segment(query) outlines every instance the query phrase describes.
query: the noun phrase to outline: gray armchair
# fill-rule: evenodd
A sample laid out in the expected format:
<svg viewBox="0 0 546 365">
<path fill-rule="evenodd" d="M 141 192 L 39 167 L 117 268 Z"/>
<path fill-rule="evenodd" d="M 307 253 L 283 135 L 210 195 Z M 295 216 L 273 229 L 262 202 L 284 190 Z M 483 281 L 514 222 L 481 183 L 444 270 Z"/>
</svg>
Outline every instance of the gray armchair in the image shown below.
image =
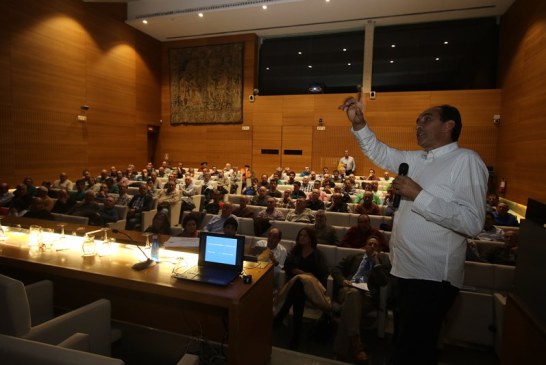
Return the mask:
<svg viewBox="0 0 546 365">
<path fill-rule="evenodd" d="M 0 334 L 17 337 L 53 345 L 57 345 L 70 338 L 77 333 L 82 333 L 87 335 L 88 346 L 89 352 L 109 356 L 111 351 L 111 342 L 112 338 L 110 302 L 104 298 L 57 317 L 53 317 L 53 284 L 49 281 L 42 281 L 25 287 L 22 282 L 0 274 Z"/>
</svg>

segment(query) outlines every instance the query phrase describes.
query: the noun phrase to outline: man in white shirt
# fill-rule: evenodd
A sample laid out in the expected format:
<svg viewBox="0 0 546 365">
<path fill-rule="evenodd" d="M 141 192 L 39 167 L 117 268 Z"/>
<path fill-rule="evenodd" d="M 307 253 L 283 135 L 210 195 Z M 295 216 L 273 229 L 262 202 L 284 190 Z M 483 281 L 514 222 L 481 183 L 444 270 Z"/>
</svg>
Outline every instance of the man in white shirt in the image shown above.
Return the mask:
<svg viewBox="0 0 546 365">
<path fill-rule="evenodd" d="M 393 356 L 394 364 L 410 363 L 437 364 L 436 345 L 444 317 L 454 301 L 459 289 L 463 284 L 466 238 L 476 236 L 483 227 L 488 174 L 485 164 L 474 151 L 460 148 L 457 143 L 462 127 L 461 116 L 456 108 L 446 105 L 429 108 L 419 115 L 416 122 L 417 144 L 425 151 L 403 151 L 392 148 L 379 141 L 363 117 L 363 102 L 350 97 L 340 108 L 346 112 L 352 124 L 352 130 L 364 154 L 377 165 L 392 172 L 396 172 L 402 162 L 409 165 L 408 176 L 398 176 L 393 182 L 394 193 L 402 196 L 400 206 L 395 214 L 390 244 L 391 273 L 394 277 L 397 318 L 397 331 Z"/>
<path fill-rule="evenodd" d="M 282 270 L 287 256 L 287 251 L 285 247 L 279 243 L 282 238 L 282 233 L 280 229 L 274 227 L 270 229 L 267 240 L 259 240 L 254 246 L 256 251 L 262 251 L 258 256 L 258 260 L 261 261 L 271 262 L 274 266 L 274 288 L 277 289 L 284 284 L 279 282 L 279 274 Z"/>
<path fill-rule="evenodd" d="M 355 161 L 353 157 L 349 155 L 349 151 L 345 149 L 344 156 L 340 158 L 339 164 L 344 166 L 346 175 L 350 175 L 350 174 L 355 172 L 356 170 L 356 165 Z"/>
</svg>

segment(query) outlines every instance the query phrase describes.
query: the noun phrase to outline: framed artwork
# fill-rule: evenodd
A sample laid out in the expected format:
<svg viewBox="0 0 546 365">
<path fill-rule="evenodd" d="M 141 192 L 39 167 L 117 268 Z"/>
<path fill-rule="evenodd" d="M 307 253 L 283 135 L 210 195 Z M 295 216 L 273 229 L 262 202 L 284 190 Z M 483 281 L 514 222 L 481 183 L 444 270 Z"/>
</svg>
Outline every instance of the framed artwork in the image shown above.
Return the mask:
<svg viewBox="0 0 546 365">
<path fill-rule="evenodd" d="M 244 43 L 239 43 L 229 44 L 170 49 L 169 54 L 170 77 L 171 115 L 171 124 L 227 124 L 242 123 L 243 73 L 243 59 Z"/>
</svg>

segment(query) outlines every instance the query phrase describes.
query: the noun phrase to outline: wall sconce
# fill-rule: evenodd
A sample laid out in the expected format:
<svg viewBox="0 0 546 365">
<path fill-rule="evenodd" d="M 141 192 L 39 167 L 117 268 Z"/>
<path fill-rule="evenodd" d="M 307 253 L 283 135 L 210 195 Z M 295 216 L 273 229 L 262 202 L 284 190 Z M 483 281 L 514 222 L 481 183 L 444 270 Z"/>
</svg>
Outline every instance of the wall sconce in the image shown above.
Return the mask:
<svg viewBox="0 0 546 365">
<path fill-rule="evenodd" d="M 324 123 L 324 122 L 322 118 L 319 118 L 317 129 L 317 131 L 324 131 L 326 129 Z"/>
<path fill-rule="evenodd" d="M 80 106 L 81 113 L 77 116 L 77 120 L 82 122 L 87 121 L 87 116 L 84 114 L 89 110 L 89 106 L 85 104 Z"/>
<path fill-rule="evenodd" d="M 499 126 L 501 121 L 501 116 L 497 114 L 496 113 L 493 117 L 493 123 L 495 126 Z"/>
</svg>

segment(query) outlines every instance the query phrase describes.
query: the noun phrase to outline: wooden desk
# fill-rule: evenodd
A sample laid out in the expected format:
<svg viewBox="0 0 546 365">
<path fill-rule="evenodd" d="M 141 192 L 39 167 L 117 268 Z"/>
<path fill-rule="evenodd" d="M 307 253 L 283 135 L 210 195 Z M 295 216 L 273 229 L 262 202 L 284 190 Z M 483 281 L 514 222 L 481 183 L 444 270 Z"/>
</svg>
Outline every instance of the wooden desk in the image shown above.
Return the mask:
<svg viewBox="0 0 546 365">
<path fill-rule="evenodd" d="M 109 256 L 100 256 L 83 257 L 80 244 L 63 251 L 28 248 L 28 235 L 10 230 L 7 242 L 0 242 L 0 272 L 28 282 L 44 279 L 54 280 L 56 306 L 74 308 L 99 298 L 109 299 L 112 303 L 112 318 L 120 320 L 225 343 L 227 338 L 229 363 L 242 365 L 253 364 L 268 364 L 271 354 L 271 342 L 273 272 L 271 264 L 264 268 L 245 268 L 245 272 L 253 277 L 252 285 L 244 284 L 240 277 L 226 288 L 204 284 L 187 282 L 171 278 L 172 262 L 164 262 L 142 271 L 133 271 L 130 266 L 143 258 L 134 246 L 119 245 L 116 252 Z M 58 223 L 10 217 L 2 220 L 4 226 L 20 224 L 23 228 L 33 224 L 53 227 Z M 161 250 L 160 260 L 169 255 L 178 255 L 169 250 Z M 87 232 L 97 227 L 86 227 Z"/>
</svg>

